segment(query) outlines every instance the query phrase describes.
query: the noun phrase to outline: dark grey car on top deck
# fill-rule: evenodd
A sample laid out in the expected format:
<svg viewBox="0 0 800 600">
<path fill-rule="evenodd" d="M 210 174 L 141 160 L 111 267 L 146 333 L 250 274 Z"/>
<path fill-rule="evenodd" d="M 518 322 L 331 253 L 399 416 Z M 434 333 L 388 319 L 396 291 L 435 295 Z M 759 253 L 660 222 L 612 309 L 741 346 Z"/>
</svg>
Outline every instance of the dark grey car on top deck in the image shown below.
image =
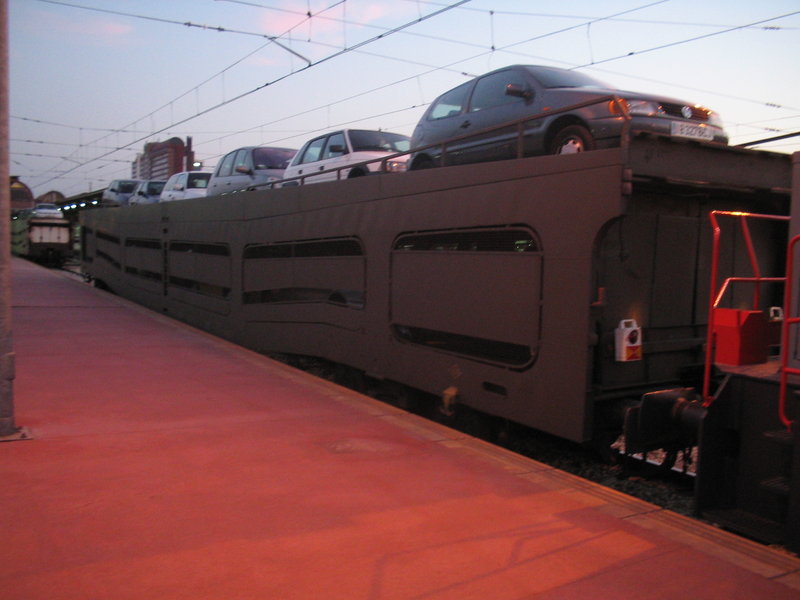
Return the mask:
<svg viewBox="0 0 800 600">
<path fill-rule="evenodd" d="M 504 123 L 538 115 L 542 117 L 525 123 L 524 155 L 571 153 L 619 145 L 627 113 L 631 131 L 642 131 L 700 141 L 727 144 L 728 138 L 716 113 L 706 108 L 679 100 L 648 94 L 617 90 L 582 72 L 542 66 L 512 65 L 475 78 L 441 95 L 432 103 L 415 128 L 411 142 L 412 148 L 419 148 L 496 127 Z M 517 152 L 517 126 L 510 126 L 447 144 L 445 160 L 441 161 L 442 147 L 437 145 L 412 154 L 410 170 L 450 164 L 460 164 L 514 158 Z M 556 111 L 581 104 L 585 105 L 563 112 Z M 609 100 L 614 95 L 620 100 Z"/>
</svg>

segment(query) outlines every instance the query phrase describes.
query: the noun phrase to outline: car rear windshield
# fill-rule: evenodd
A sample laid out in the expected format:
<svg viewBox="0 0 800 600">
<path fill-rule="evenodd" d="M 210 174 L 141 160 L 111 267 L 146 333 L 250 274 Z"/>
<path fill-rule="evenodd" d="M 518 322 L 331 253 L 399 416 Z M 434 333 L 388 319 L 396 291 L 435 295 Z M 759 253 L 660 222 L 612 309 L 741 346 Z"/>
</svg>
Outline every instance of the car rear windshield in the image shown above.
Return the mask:
<svg viewBox="0 0 800 600">
<path fill-rule="evenodd" d="M 607 88 L 608 86 L 603 82 L 581 72 L 558 69 L 553 69 L 545 67 L 529 67 L 528 69 L 534 77 L 543 87 L 550 88 L 589 87 L 596 87 Z"/>
<path fill-rule="evenodd" d="M 363 130 L 351 130 L 349 133 L 350 141 L 354 151 L 373 151 L 406 152 L 410 147 L 410 139 L 406 136 L 398 134 L 386 132 Z"/>
<path fill-rule="evenodd" d="M 296 152 L 296 150 L 275 148 L 256 148 L 253 152 L 253 156 L 255 169 L 284 169 L 286 168 Z"/>
<path fill-rule="evenodd" d="M 208 187 L 208 183 L 210 178 L 211 173 L 192 173 L 194 174 L 189 174 L 187 188 L 195 188 L 204 189 Z"/>
<path fill-rule="evenodd" d="M 118 182 L 118 191 L 121 193 L 132 193 L 139 181 L 134 180 L 132 181 L 126 180 Z"/>
</svg>

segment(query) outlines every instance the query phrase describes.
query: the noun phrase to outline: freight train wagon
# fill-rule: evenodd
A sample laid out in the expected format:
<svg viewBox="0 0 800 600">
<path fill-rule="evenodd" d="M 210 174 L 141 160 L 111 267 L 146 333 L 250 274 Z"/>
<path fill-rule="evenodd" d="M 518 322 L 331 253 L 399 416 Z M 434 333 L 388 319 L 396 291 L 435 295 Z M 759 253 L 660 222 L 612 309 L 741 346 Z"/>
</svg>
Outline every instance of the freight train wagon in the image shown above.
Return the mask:
<svg viewBox="0 0 800 600">
<path fill-rule="evenodd" d="M 625 426 L 635 446 L 646 449 L 660 445 L 691 444 L 707 411 L 702 397 L 712 263 L 721 279 L 750 268 L 749 246 L 758 245 L 764 266 L 783 272 L 787 221 L 759 221 L 744 235 L 737 230 L 726 236 L 715 264 L 709 211 L 752 212 L 786 216 L 790 213 L 791 160 L 785 155 L 639 136 L 619 148 L 562 156 L 546 156 L 394 174 L 140 207 L 92 210 L 83 212 L 83 270 L 99 283 L 132 300 L 257 351 L 321 357 L 356 372 L 438 395 L 450 410 L 458 403 L 577 442 L 607 442 Z M 717 307 L 736 309 L 751 301 L 752 289 L 734 285 Z M 764 314 L 783 300 L 780 285 L 765 282 L 761 294 Z M 713 369 L 714 391 L 727 372 Z M 680 391 L 644 397 L 649 393 L 666 389 Z M 684 436 L 687 419 L 693 432 Z"/>
<path fill-rule="evenodd" d="M 65 259 L 72 255 L 71 225 L 67 219 L 54 217 L 41 217 L 24 211 L 11 220 L 11 235 L 12 253 L 51 266 L 61 266 Z"/>
</svg>

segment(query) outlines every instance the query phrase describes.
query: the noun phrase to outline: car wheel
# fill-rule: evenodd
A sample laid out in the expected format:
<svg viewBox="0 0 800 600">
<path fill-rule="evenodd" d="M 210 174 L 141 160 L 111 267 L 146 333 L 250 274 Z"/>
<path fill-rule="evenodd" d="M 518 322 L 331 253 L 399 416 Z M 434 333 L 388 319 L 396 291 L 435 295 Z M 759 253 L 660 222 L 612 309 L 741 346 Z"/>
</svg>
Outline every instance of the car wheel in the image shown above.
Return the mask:
<svg viewBox="0 0 800 600">
<path fill-rule="evenodd" d="M 411 165 L 409 170 L 417 170 L 433 168 L 434 164 L 431 158 L 427 156 L 420 156 L 415 159 Z"/>
<path fill-rule="evenodd" d="M 554 137 L 550 147 L 550 154 L 571 154 L 586 151 L 593 150 L 595 146 L 591 134 L 585 127 L 578 125 L 570 125 L 559 131 Z"/>
</svg>

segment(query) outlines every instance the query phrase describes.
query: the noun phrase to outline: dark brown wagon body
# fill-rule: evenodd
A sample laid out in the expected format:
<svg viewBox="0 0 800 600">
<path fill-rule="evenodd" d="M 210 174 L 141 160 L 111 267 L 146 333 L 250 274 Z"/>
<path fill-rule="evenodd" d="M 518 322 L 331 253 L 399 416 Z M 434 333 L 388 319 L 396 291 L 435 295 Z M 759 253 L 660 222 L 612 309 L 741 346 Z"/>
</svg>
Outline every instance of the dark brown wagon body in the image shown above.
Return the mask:
<svg viewBox="0 0 800 600">
<path fill-rule="evenodd" d="M 456 389 L 458 402 L 577 442 L 595 437 L 599 415 L 613 403 L 640 398 L 643 392 L 684 384 L 702 363 L 707 312 L 711 209 L 789 213 L 790 162 L 787 156 L 642 137 L 622 148 L 565 156 L 547 156 L 397 174 L 140 207 L 91 210 L 82 213 L 84 271 L 122 296 L 258 351 L 316 356 L 434 394 Z M 631 318 L 643 329 L 642 361 L 615 361 L 615 328 Z"/>
</svg>

